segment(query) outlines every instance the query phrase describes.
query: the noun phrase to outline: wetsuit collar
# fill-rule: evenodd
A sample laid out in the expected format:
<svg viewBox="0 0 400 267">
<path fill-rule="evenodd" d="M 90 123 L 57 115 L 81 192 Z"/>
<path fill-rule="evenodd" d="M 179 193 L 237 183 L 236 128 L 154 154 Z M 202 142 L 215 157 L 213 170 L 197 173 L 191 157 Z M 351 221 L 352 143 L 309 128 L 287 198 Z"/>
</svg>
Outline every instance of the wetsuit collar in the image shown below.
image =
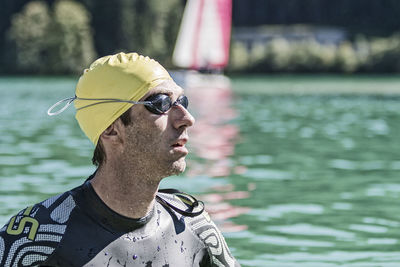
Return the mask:
<svg viewBox="0 0 400 267">
<path fill-rule="evenodd" d="M 88 180 L 86 180 L 82 187 L 83 193 L 78 195 L 78 199 L 76 199 L 78 206 L 81 206 L 84 211 L 88 213 L 88 215 L 104 226 L 106 228 L 113 232 L 116 231 L 120 231 L 124 232 L 128 231 L 132 231 L 141 227 L 148 223 L 153 216 L 155 207 L 149 212 L 149 214 L 142 218 L 137 219 L 133 219 L 119 214 L 114 211 L 105 204 L 100 198 L 95 191 L 90 182 L 91 175 Z"/>
</svg>

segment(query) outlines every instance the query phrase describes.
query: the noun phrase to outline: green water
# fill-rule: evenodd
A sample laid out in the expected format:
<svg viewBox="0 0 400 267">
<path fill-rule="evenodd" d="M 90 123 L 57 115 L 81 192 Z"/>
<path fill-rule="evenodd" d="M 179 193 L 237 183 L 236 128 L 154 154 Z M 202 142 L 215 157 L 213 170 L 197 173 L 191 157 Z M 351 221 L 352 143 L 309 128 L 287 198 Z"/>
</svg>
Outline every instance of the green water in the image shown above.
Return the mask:
<svg viewBox="0 0 400 267">
<path fill-rule="evenodd" d="M 400 88 L 400 77 L 369 79 L 358 77 L 308 77 L 235 78 L 232 82 L 234 94 L 188 93 L 192 100 L 192 112 L 197 115 L 197 123 L 191 132 L 191 148 L 193 152 L 188 159 L 188 169 L 182 176 L 166 178 L 161 187 L 174 187 L 194 194 L 206 201 L 208 209 L 221 228 L 233 253 L 243 266 L 399 266 L 400 262 L 400 205 L 400 184 L 398 180 L 400 171 L 400 97 L 390 94 Z M 48 117 L 45 110 L 57 100 L 73 95 L 75 79 L 65 78 L 0 78 L 1 105 L 0 112 L 0 225 L 4 224 L 11 215 L 22 208 L 80 184 L 94 169 L 90 164 L 92 147 L 81 132 L 74 118 L 74 110 L 68 110 L 60 116 Z M 353 89 L 356 94 L 323 94 L 324 89 L 331 91 L 336 87 Z M 359 94 L 362 88 L 372 88 L 384 90 L 386 94 Z M 274 91 L 274 85 L 283 91 Z M 291 90 L 301 94 L 288 94 Z"/>
</svg>

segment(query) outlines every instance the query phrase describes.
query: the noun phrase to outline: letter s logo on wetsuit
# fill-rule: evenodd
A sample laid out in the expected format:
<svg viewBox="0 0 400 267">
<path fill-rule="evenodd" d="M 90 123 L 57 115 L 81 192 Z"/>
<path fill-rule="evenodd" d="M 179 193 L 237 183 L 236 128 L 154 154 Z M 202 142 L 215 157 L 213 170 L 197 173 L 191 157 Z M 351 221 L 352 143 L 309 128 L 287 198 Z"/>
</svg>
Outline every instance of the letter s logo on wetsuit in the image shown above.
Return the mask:
<svg viewBox="0 0 400 267">
<path fill-rule="evenodd" d="M 32 210 L 33 206 L 30 207 L 28 207 L 24 212 L 22 218 L 17 225 L 15 223 L 17 216 L 12 217 L 6 231 L 8 235 L 18 235 L 22 233 L 27 225 L 25 224 L 30 223 L 31 225 L 29 232 L 28 239 L 34 241 L 39 226 L 39 222 L 35 219 L 31 217 L 29 217 L 30 213 Z"/>
</svg>

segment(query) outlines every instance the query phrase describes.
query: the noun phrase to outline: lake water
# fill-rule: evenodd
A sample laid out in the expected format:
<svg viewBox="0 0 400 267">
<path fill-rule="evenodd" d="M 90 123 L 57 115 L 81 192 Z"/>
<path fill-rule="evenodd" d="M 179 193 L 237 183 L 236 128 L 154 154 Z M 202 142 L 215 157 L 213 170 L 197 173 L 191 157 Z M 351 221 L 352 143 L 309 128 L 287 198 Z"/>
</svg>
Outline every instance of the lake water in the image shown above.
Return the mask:
<svg viewBox="0 0 400 267">
<path fill-rule="evenodd" d="M 369 79 L 359 77 L 239 77 L 232 80 L 233 91 L 226 87 L 219 90 L 188 90 L 192 111 L 198 119 L 191 132 L 190 148 L 193 152 L 188 158 L 188 169 L 182 176 L 165 179 L 161 187 L 174 187 L 194 194 L 206 202 L 207 208 L 222 230 L 233 253 L 243 266 L 399 266 L 400 262 L 400 97 L 394 94 L 400 87 L 400 77 Z M 6 78 L 2 77 L 0 83 L 0 225 L 4 224 L 18 210 L 76 186 L 95 170 L 90 161 L 93 147 L 80 130 L 72 108 L 57 117 L 46 116 L 47 108 L 59 99 L 73 95 L 76 78 Z M 325 94 L 337 87 L 337 91 L 354 90 L 352 94 Z M 364 89 L 369 92 L 379 91 L 386 94 L 359 94 Z"/>
</svg>

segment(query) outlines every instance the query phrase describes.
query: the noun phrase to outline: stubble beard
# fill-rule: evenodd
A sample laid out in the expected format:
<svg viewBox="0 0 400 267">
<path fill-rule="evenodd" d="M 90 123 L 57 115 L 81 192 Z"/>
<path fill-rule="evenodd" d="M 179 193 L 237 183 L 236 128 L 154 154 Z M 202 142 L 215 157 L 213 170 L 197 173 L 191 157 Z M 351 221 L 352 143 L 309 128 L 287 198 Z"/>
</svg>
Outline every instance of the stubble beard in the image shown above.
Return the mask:
<svg viewBox="0 0 400 267">
<path fill-rule="evenodd" d="M 141 173 L 142 179 L 146 180 L 149 182 L 159 182 L 164 178 L 173 175 L 181 174 L 185 170 L 186 166 L 185 155 L 178 158 L 171 151 L 166 151 L 159 146 L 164 144 L 153 141 L 157 140 L 158 141 L 160 137 L 149 134 L 142 134 L 136 130 L 134 127 L 127 129 L 127 140 L 129 140 L 126 144 L 122 155 L 123 169 L 129 173 Z"/>
<path fill-rule="evenodd" d="M 170 173 L 166 176 L 177 175 L 178 175 L 184 172 L 186 168 L 186 164 L 185 157 L 181 157 L 183 158 L 179 158 L 179 159 L 172 162 L 171 162 L 169 170 L 170 170 Z"/>
</svg>

